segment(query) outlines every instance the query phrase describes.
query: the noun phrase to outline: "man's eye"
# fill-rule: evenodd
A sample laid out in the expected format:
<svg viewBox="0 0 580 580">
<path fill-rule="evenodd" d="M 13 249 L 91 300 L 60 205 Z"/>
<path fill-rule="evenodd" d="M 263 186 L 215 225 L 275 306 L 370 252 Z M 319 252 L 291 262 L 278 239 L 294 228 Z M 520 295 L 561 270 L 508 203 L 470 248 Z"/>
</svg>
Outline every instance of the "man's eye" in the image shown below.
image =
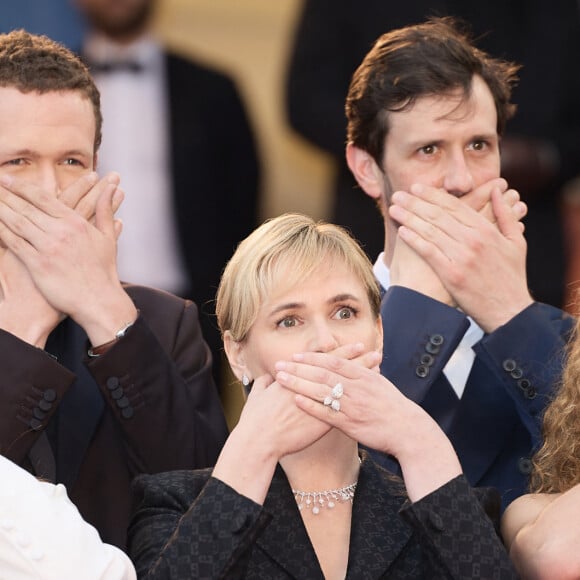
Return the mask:
<svg viewBox="0 0 580 580">
<path fill-rule="evenodd" d="M 65 166 L 66 165 L 74 166 L 81 165 L 83 164 L 77 159 L 71 158 L 69 158 L 64 161 Z"/>
<path fill-rule="evenodd" d="M 7 165 L 19 166 L 25 164 L 25 160 L 22 158 L 18 158 L 16 159 L 12 159 L 6 162 Z"/>
<path fill-rule="evenodd" d="M 420 152 L 426 155 L 431 155 L 435 153 L 436 151 L 436 146 L 434 145 L 427 145 L 425 146 L 420 148 Z"/>
<path fill-rule="evenodd" d="M 481 151 L 485 149 L 487 145 L 488 144 L 484 141 L 476 141 L 472 144 L 472 148 L 477 151 Z"/>
</svg>

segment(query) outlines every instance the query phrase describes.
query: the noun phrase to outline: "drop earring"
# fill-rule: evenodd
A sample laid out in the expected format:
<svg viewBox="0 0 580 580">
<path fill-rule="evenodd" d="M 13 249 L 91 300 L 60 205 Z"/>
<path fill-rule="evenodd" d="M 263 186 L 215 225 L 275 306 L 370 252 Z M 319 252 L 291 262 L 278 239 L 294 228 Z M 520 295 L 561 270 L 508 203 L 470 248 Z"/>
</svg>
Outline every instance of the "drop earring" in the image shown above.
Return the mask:
<svg viewBox="0 0 580 580">
<path fill-rule="evenodd" d="M 244 373 L 242 377 L 242 382 L 243 386 L 247 387 L 249 385 L 250 381 L 249 377 Z"/>
</svg>

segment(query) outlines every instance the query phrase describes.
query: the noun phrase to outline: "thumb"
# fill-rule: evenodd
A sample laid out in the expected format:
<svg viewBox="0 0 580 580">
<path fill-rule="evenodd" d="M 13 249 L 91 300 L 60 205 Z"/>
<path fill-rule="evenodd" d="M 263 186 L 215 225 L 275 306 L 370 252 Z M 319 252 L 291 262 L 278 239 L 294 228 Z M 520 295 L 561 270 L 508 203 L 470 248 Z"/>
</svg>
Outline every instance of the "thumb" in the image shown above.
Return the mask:
<svg viewBox="0 0 580 580">
<path fill-rule="evenodd" d="M 123 223 L 121 219 L 114 219 L 114 228 L 115 238 L 117 242 L 123 230 Z"/>
<path fill-rule="evenodd" d="M 512 238 L 522 234 L 522 229 L 519 220 L 508 203 L 504 199 L 500 188 L 494 187 L 491 193 L 492 208 L 497 221 L 497 225 L 500 232 L 507 238 Z"/>
<path fill-rule="evenodd" d="M 107 237 L 117 240 L 117 237 L 114 216 L 114 208 L 113 197 L 117 186 L 110 184 L 102 193 L 97 201 L 95 211 L 95 225 L 98 230 Z"/>
</svg>

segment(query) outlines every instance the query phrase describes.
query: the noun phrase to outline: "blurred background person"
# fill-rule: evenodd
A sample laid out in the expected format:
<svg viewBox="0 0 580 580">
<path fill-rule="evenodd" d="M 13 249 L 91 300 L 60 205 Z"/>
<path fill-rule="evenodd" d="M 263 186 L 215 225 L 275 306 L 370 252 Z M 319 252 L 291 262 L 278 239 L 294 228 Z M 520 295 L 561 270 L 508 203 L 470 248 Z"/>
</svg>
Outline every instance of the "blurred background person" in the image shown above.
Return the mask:
<svg viewBox="0 0 580 580">
<path fill-rule="evenodd" d="M 538 0 L 476 3 L 453 0 L 418 0 L 396 4 L 372 0 L 366 0 L 363 8 L 353 0 L 305 0 L 297 29 L 287 84 L 288 115 L 291 125 L 304 137 L 334 156 L 337 164 L 332 221 L 347 226 L 362 243 L 373 259 L 382 247 L 380 216 L 371 200 L 357 191 L 344 159 L 345 127 L 344 103 L 351 75 L 376 38 L 391 29 L 421 21 L 432 15 L 453 15 L 464 19 L 473 31 L 478 47 L 495 56 L 523 64 L 513 100 L 519 107 L 502 141 L 502 175 L 528 205 L 529 212 L 525 220 L 528 245 L 528 268 L 529 285 L 535 300 L 562 307 L 566 266 L 563 230 L 560 214 L 560 192 L 564 183 L 578 173 L 580 162 L 580 116 L 577 105 L 580 101 L 580 76 L 575 71 L 580 52 L 580 27 L 576 0 L 560 0 L 547 4 Z"/>
<path fill-rule="evenodd" d="M 101 93 L 103 114 L 107 124 L 98 162 L 99 170 L 105 172 L 114 167 L 120 173 L 127 196 L 119 217 L 124 221 L 124 232 L 118 248 L 118 267 L 122 278 L 160 288 L 193 300 L 199 305 L 203 334 L 213 352 L 215 382 L 220 383 L 221 344 L 214 318 L 213 300 L 223 267 L 237 244 L 256 225 L 259 182 L 259 167 L 254 136 L 241 98 L 233 81 L 222 73 L 182 57 L 167 49 L 151 32 L 156 0 L 73 0 L 86 20 L 86 34 L 80 51 L 92 72 Z"/>
</svg>

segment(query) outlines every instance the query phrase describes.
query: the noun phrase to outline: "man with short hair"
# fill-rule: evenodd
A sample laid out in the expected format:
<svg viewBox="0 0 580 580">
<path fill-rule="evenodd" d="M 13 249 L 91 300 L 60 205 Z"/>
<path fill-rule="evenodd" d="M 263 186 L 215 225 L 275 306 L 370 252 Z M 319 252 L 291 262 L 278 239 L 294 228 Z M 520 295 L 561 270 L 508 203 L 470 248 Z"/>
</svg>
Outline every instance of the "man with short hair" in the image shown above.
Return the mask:
<svg viewBox="0 0 580 580">
<path fill-rule="evenodd" d="M 85 66 L 74 54 L 47 38 L 18 31 L 0 36 L 0 364 L 0 453 L 43 479 L 64 483 L 83 517 L 97 528 L 104 541 L 124 547 L 131 506 L 130 482 L 136 474 L 213 465 L 228 431 L 211 373 L 211 356 L 201 334 L 196 305 L 151 288 L 121 284 L 116 270 L 116 241 L 122 225 L 114 219 L 114 212 L 122 200 L 118 174 L 108 174 L 99 180 L 95 172 L 102 125 L 99 94 Z"/>
<path fill-rule="evenodd" d="M 500 176 L 500 136 L 515 107 L 509 102 L 518 67 L 495 59 L 477 49 L 451 19 L 442 18 L 390 32 L 380 37 L 354 74 L 347 99 L 348 141 L 346 154 L 349 167 L 365 193 L 375 199 L 382 213 L 385 230 L 385 247 L 375 266 L 375 273 L 386 291 L 381 308 L 384 323 L 384 359 L 380 370 L 408 396 L 423 406 L 442 426 L 455 447 L 471 485 L 493 485 L 502 491 L 504 505 L 526 491 L 530 454 L 540 439 L 541 414 L 560 374 L 564 345 L 573 326 L 572 319 L 556 308 L 534 302 L 526 285 L 526 245 L 520 220 L 526 207 Z"/>
</svg>

